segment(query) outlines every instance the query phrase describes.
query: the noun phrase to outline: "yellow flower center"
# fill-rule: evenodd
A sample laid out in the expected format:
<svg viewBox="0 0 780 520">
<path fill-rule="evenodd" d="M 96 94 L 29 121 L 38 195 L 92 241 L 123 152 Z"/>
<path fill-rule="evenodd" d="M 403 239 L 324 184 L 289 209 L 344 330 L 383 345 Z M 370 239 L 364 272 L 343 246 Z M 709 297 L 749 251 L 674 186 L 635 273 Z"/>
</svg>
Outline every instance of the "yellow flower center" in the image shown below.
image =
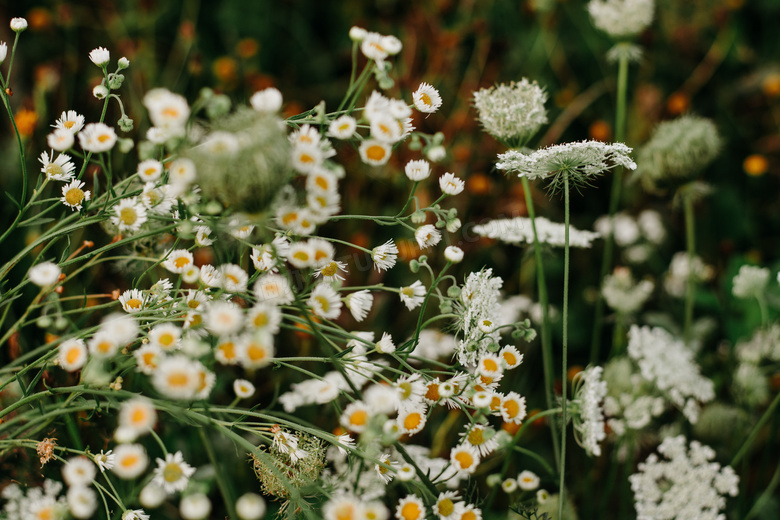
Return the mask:
<svg viewBox="0 0 780 520">
<path fill-rule="evenodd" d="M 145 421 L 147 416 L 144 410 L 140 409 L 141 408 L 136 408 L 131 415 L 131 422 L 134 423 L 141 423 Z"/>
<path fill-rule="evenodd" d="M 131 309 L 140 309 L 142 305 L 142 301 L 140 299 L 136 298 L 129 298 L 126 303 L 126 307 L 130 308 Z"/>
<path fill-rule="evenodd" d="M 79 348 L 74 347 L 67 351 L 65 358 L 68 363 L 68 364 L 72 364 L 76 362 L 80 357 L 81 353 Z"/>
<path fill-rule="evenodd" d="M 507 411 L 507 415 L 511 418 L 513 418 L 517 416 L 519 412 L 519 405 L 516 401 L 512 400 L 507 400 L 502 404 L 502 408 Z"/>
<path fill-rule="evenodd" d="M 236 356 L 234 342 L 228 341 L 221 344 L 216 348 L 221 352 L 223 357 L 227 360 L 233 360 Z"/>
<path fill-rule="evenodd" d="M 81 189 L 73 187 L 69 189 L 65 195 L 65 199 L 66 203 L 72 206 L 76 206 L 80 204 L 83 200 L 85 195 Z"/>
<path fill-rule="evenodd" d="M 476 446 L 481 444 L 485 442 L 482 428 L 474 428 L 467 434 L 467 439 L 470 444 Z"/>
<path fill-rule="evenodd" d="M 256 343 L 251 343 L 247 349 L 247 357 L 252 361 L 259 361 L 265 359 L 266 355 L 265 349 L 260 345 Z"/>
<path fill-rule="evenodd" d="M 168 332 L 166 332 L 160 335 L 158 340 L 160 344 L 166 347 L 170 347 L 175 341 L 175 336 Z"/>
<path fill-rule="evenodd" d="M 373 145 L 368 147 L 366 151 L 366 155 L 368 159 L 376 161 L 380 161 L 384 159 L 386 155 L 386 152 L 384 148 L 378 145 Z"/>
<path fill-rule="evenodd" d="M 471 454 L 466 451 L 461 451 L 456 454 L 454 458 L 459 465 L 461 469 L 466 469 L 471 467 L 474 463 L 474 459 Z"/>
<path fill-rule="evenodd" d="M 351 415 L 349 422 L 354 426 L 362 426 L 366 424 L 368 416 L 367 412 L 363 410 L 358 410 Z"/>
<path fill-rule="evenodd" d="M 497 363 L 491 358 L 487 358 L 482 360 L 482 365 L 485 370 L 492 372 L 497 371 L 499 367 Z"/>
<path fill-rule="evenodd" d="M 97 139 L 99 142 L 104 143 L 110 140 L 111 138 L 112 137 L 108 134 L 102 134 L 98 136 Z"/>
<path fill-rule="evenodd" d="M 262 312 L 256 315 L 253 320 L 253 323 L 255 327 L 259 328 L 263 327 L 267 325 L 269 321 L 267 314 L 266 314 Z"/>
<path fill-rule="evenodd" d="M 178 463 L 172 462 L 174 463 L 168 463 L 163 470 L 162 474 L 165 481 L 171 483 L 175 482 L 179 480 L 183 477 L 183 472 L 181 467 Z"/>
<path fill-rule="evenodd" d="M 420 96 L 422 103 L 428 106 L 432 106 L 434 104 L 433 103 L 430 97 L 427 93 L 423 92 Z"/>
<path fill-rule="evenodd" d="M 139 461 L 139 457 L 134 454 L 128 455 L 119 462 L 122 467 L 129 468 L 135 466 Z"/>
<path fill-rule="evenodd" d="M 414 502 L 408 502 L 401 507 L 400 515 L 403 520 L 416 520 L 420 518 L 422 513 L 418 504 Z"/>
<path fill-rule="evenodd" d="M 58 176 L 59 175 L 63 174 L 64 170 L 58 165 L 54 163 L 49 163 L 45 168 L 46 174 L 50 177 Z"/>
<path fill-rule="evenodd" d="M 331 277 L 335 275 L 337 273 L 338 267 L 337 262 L 333 261 L 322 268 L 321 272 L 323 276 L 327 277 Z"/>
<path fill-rule="evenodd" d="M 448 516 L 453 513 L 454 509 L 454 504 L 450 498 L 444 498 L 437 503 L 440 516 L 444 516 L 444 517 Z"/>
<path fill-rule="evenodd" d="M 412 412 L 406 416 L 403 422 L 404 428 L 411 431 L 417 429 L 420 425 L 422 421 L 421 413 L 416 412 Z"/>
<path fill-rule="evenodd" d="M 65 121 L 64 120 L 63 125 L 66 129 L 70 129 L 71 128 L 75 125 L 75 121 Z"/>
<path fill-rule="evenodd" d="M 187 386 L 189 382 L 189 378 L 187 374 L 180 372 L 174 372 L 168 376 L 168 384 L 172 387 L 180 387 Z"/>
<path fill-rule="evenodd" d="M 120 211 L 119 219 L 121 223 L 125 225 L 130 226 L 134 225 L 138 219 L 138 215 L 134 207 L 128 207 L 126 208 L 122 208 Z"/>
<path fill-rule="evenodd" d="M 326 297 L 322 296 L 318 296 L 314 298 L 320 306 L 323 313 L 327 313 L 330 309 L 330 303 Z"/>
</svg>

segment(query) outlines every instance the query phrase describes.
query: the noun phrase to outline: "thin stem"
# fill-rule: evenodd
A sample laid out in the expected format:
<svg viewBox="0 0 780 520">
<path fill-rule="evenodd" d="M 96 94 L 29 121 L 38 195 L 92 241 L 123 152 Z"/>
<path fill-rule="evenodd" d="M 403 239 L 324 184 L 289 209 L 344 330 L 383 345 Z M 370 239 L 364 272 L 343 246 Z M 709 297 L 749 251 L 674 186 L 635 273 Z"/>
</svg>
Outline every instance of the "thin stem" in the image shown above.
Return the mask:
<svg viewBox="0 0 780 520">
<path fill-rule="evenodd" d="M 739 450 L 732 460 L 730 464 L 733 467 L 746 455 L 748 450 L 757 436 L 759 432 L 773 414 L 775 410 L 780 402 L 780 392 L 778 392 L 773 401 L 756 424 Z"/>
<path fill-rule="evenodd" d="M 233 487 L 226 481 L 225 476 L 221 470 L 222 466 L 220 465 L 211 443 L 207 436 L 205 428 L 198 428 L 201 440 L 208 457 L 214 467 L 217 484 L 220 490 L 228 512 L 228 518 L 238 518 L 235 509 L 235 499 L 232 491 Z"/>
<path fill-rule="evenodd" d="M 622 52 L 619 60 L 615 124 L 615 141 L 620 142 L 625 141 L 626 109 L 628 67 L 628 56 Z M 599 292 L 596 305 L 591 345 L 591 351 L 590 360 L 592 364 L 598 363 L 601 343 L 601 330 L 603 325 L 605 305 L 603 298 Z M 609 211 L 609 220 L 611 227 L 619 205 L 623 179 L 623 168 L 619 167 L 614 170 L 610 196 Z M 599 279 L 599 285 L 603 281 L 612 266 L 614 246 L 614 230 L 605 237 L 604 251 Z"/>
<path fill-rule="evenodd" d="M 542 313 L 542 326 L 541 335 L 543 368 L 546 403 L 548 409 L 554 406 L 554 394 L 553 361 L 550 328 L 548 297 L 540 244 L 535 223 L 535 211 L 530 191 L 530 183 L 524 175 L 521 180 L 525 197 L 526 205 L 531 222 L 534 238 L 534 248 L 536 264 L 537 285 Z M 559 443 L 554 419 L 552 417 L 550 430 L 552 438 L 555 462 L 558 466 L 560 462 Z"/>
<path fill-rule="evenodd" d="M 694 222 L 693 203 L 691 197 L 684 194 L 683 199 L 686 229 L 686 241 L 688 261 L 688 272 L 685 305 L 684 339 L 687 344 L 691 341 L 691 329 L 693 318 L 694 292 L 694 277 L 693 262 L 695 251 L 695 241 Z"/>
<path fill-rule="evenodd" d="M 763 510 L 767 502 L 774 494 L 774 492 L 780 482 L 780 464 L 778 464 L 775 472 L 766 490 L 762 493 L 760 497 L 751 508 L 745 518 L 745 520 L 749 520 L 754 517 Z"/>
<path fill-rule="evenodd" d="M 565 217 L 564 278 L 564 289 L 562 318 L 563 322 L 562 339 L 562 402 L 561 443 L 560 476 L 560 484 L 558 508 L 558 518 L 563 518 L 563 508 L 565 492 L 565 469 L 567 410 L 567 357 L 568 335 L 567 327 L 568 323 L 568 295 L 569 273 L 569 238 L 570 216 L 569 183 L 569 179 L 568 172 L 564 172 Z"/>
</svg>

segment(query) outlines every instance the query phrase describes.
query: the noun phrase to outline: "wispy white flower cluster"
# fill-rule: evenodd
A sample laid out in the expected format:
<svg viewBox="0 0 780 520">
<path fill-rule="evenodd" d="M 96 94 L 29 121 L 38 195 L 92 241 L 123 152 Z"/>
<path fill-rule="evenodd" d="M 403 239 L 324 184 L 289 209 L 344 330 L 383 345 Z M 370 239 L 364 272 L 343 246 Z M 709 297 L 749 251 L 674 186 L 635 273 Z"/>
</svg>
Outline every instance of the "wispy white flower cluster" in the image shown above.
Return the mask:
<svg viewBox="0 0 780 520">
<path fill-rule="evenodd" d="M 763 292 L 766 288 L 769 280 L 770 273 L 769 269 L 756 266 L 743 265 L 736 276 L 734 277 L 732 291 L 735 297 L 740 298 L 760 297 Z"/>
<path fill-rule="evenodd" d="M 630 158 L 631 148 L 622 143 L 608 143 L 593 140 L 560 144 L 541 149 L 527 154 L 516 150 L 511 150 L 498 156 L 497 168 L 533 180 L 550 177 L 556 178 L 560 175 L 569 175 L 571 182 L 587 182 L 587 179 L 601 174 L 605 171 L 619 165 L 632 170 L 636 169 L 636 163 Z"/>
<path fill-rule="evenodd" d="M 726 516 L 722 512 L 726 506 L 726 496 L 737 496 L 739 478 L 730 466 L 723 467 L 715 461 L 715 451 L 709 447 L 693 440 L 688 447 L 685 437 L 681 435 L 674 437 L 667 437 L 657 449 L 663 458 L 654 453 L 638 466 L 638 472 L 628 477 L 635 496 L 635 505 L 638 520 L 672 520 L 686 518 L 705 520 L 725 520 Z"/>
<path fill-rule="evenodd" d="M 511 219 L 496 219 L 480 225 L 474 226 L 473 230 L 476 234 L 511 244 L 533 244 L 534 238 L 531 219 L 526 217 L 516 217 Z M 561 223 L 555 223 L 544 217 L 535 217 L 536 229 L 539 241 L 552 246 L 563 247 L 565 243 L 565 226 Z M 569 230 L 569 246 L 586 248 L 591 247 L 593 241 L 601 236 L 598 232 L 579 230 L 570 225 Z"/>
<path fill-rule="evenodd" d="M 780 325 L 775 323 L 769 326 L 766 330 L 758 329 L 751 338 L 738 342 L 735 348 L 735 354 L 739 364 L 734 374 L 733 379 L 737 397 L 752 407 L 766 403 L 770 397 L 770 372 L 772 364 L 780 362 Z"/>
<path fill-rule="evenodd" d="M 701 283 L 710 280 L 714 275 L 714 269 L 710 266 L 704 263 L 700 257 L 694 256 L 692 262 L 689 262 L 689 257 L 687 252 L 678 252 L 673 256 L 668 270 L 664 278 L 664 288 L 669 295 L 680 298 L 685 294 L 689 273 L 693 275 L 695 283 Z"/>
<path fill-rule="evenodd" d="M 654 10 L 654 0 L 591 0 L 587 6 L 588 11 L 593 19 L 594 25 L 614 38 L 623 38 L 635 36 L 643 31 L 652 22 Z"/>
<path fill-rule="evenodd" d="M 523 146 L 534 136 L 541 126 L 547 123 L 547 116 L 544 104 L 547 99 L 547 93 L 535 82 L 531 82 L 524 78 L 519 82 L 515 82 L 482 89 L 474 93 L 474 104 L 478 112 L 478 118 L 484 129 L 495 138 L 511 147 L 518 147 Z"/>
<path fill-rule="evenodd" d="M 616 312 L 623 315 L 631 315 L 638 312 L 653 292 L 654 286 L 653 282 L 646 280 L 635 282 L 629 269 L 622 267 L 618 267 L 611 275 L 607 275 L 604 280 L 602 286 L 602 294 L 608 306 Z"/>
<path fill-rule="evenodd" d="M 486 333 L 480 328 L 480 324 L 486 320 L 498 325 L 496 321 L 499 311 L 500 288 L 503 284 L 503 279 L 492 276 L 492 269 L 488 269 L 469 274 L 463 287 L 457 309 L 458 316 L 458 326 L 460 334 L 457 352 L 459 364 L 466 366 L 473 366 L 483 354 L 487 353 L 490 345 L 500 343 L 500 334 L 498 330 Z"/>
<path fill-rule="evenodd" d="M 653 383 L 686 417 L 692 424 L 697 421 L 701 403 L 708 402 L 715 398 L 713 382 L 700 374 L 700 370 L 693 358 L 693 354 L 682 341 L 676 339 L 666 331 L 660 328 L 640 327 L 633 325 L 629 332 L 628 355 L 638 365 L 643 378 Z"/>
<path fill-rule="evenodd" d="M 580 443 L 590 456 L 601 456 L 600 442 L 606 438 L 604 413 L 602 403 L 607 394 L 607 383 L 601 379 L 603 368 L 597 366 L 588 368 L 577 375 L 575 398 L 579 408 L 578 413 L 575 417 L 574 427 Z"/>
<path fill-rule="evenodd" d="M 632 263 L 642 263 L 648 258 L 658 245 L 662 244 L 666 237 L 666 230 L 660 214 L 654 210 L 645 210 L 635 217 L 623 212 L 616 213 L 611 220 L 608 215 L 601 216 L 594 223 L 594 229 L 604 237 L 612 234 L 615 244 L 624 249 L 623 253 L 626 260 Z"/>
</svg>

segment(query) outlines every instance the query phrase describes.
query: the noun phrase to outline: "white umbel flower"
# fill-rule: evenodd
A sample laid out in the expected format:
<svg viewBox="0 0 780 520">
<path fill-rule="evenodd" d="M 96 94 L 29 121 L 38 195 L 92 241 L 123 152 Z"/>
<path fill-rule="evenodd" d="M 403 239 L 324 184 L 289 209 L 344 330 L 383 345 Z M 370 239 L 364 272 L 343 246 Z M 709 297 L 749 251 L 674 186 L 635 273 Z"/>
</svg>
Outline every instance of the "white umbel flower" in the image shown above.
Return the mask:
<svg viewBox="0 0 780 520">
<path fill-rule="evenodd" d="M 596 27 L 616 39 L 636 36 L 652 23 L 654 9 L 654 0 L 591 0 L 586 7 Z"/>
<path fill-rule="evenodd" d="M 638 472 L 628 477 L 635 496 L 635 507 L 639 519 L 672 520 L 683 518 L 710 519 L 714 520 L 726 518 L 722 512 L 726 506 L 726 496 L 737 496 L 739 478 L 730 466 L 723 467 L 714 460 L 716 451 L 694 440 L 688 444 L 683 435 L 675 437 L 667 437 L 658 448 L 661 457 L 654 453 L 649 455 L 645 461 L 638 464 Z"/>
<path fill-rule="evenodd" d="M 601 378 L 603 371 L 602 367 L 590 367 L 576 375 L 575 390 L 576 399 L 579 403 L 579 413 L 574 422 L 576 438 L 590 456 L 601 456 L 601 448 L 599 443 L 606 438 L 603 408 L 601 404 L 607 393 L 607 385 Z"/>
<path fill-rule="evenodd" d="M 770 273 L 769 269 L 755 266 L 743 265 L 733 280 L 733 286 L 732 291 L 735 297 L 740 298 L 760 297 L 763 292 L 766 288 L 769 279 Z"/>
<path fill-rule="evenodd" d="M 534 240 L 533 229 L 531 219 L 526 217 L 516 217 L 511 219 L 497 219 L 476 226 L 472 229 L 476 234 L 511 244 L 532 244 Z M 543 217 L 536 217 L 534 221 L 539 242 L 562 248 L 565 244 L 565 224 L 553 222 Z M 591 248 L 593 241 L 600 237 L 600 233 L 577 229 L 569 225 L 569 247 Z"/>
<path fill-rule="evenodd" d="M 547 99 L 547 93 L 535 82 L 530 82 L 524 78 L 519 82 L 514 82 L 480 90 L 474 93 L 474 104 L 477 109 L 479 120 L 486 132 L 501 141 L 512 147 L 523 147 L 547 120 L 546 110 L 543 105 Z"/>
</svg>

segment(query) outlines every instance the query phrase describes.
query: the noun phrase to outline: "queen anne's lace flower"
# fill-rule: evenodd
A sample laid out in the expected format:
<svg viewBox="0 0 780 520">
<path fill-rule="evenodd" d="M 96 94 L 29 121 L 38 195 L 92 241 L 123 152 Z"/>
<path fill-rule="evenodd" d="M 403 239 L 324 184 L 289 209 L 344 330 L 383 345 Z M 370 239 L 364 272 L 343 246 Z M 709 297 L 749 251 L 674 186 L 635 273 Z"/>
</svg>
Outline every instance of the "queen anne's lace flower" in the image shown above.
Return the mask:
<svg viewBox="0 0 780 520">
<path fill-rule="evenodd" d="M 733 278 L 733 287 L 732 291 L 735 297 L 742 298 L 759 297 L 767 285 L 770 273 L 768 269 L 754 266 L 744 265 L 740 267 L 739 273 Z"/>
<path fill-rule="evenodd" d="M 606 302 L 609 307 L 619 314 L 628 315 L 636 313 L 642 306 L 652 293 L 655 284 L 648 280 L 643 280 L 635 283 L 633 278 L 629 269 L 625 268 L 616 268 L 613 274 L 605 277 L 602 288 L 602 293 Z"/>
<path fill-rule="evenodd" d="M 693 354 L 682 341 L 676 340 L 671 334 L 660 328 L 639 327 L 634 324 L 629 331 L 628 354 L 638 365 L 644 379 L 653 383 L 673 404 L 679 408 L 691 423 L 697 422 L 700 407 L 699 402 L 710 402 L 714 397 L 714 386 L 712 381 L 702 376 L 693 358 Z"/>
<path fill-rule="evenodd" d="M 588 4 L 587 8 L 596 27 L 614 38 L 622 38 L 629 37 L 639 34 L 652 22 L 654 9 L 654 0 L 591 0 Z"/>
<path fill-rule="evenodd" d="M 638 465 L 638 472 L 628 477 L 635 496 L 635 504 L 638 520 L 672 520 L 684 518 L 707 520 L 721 520 L 726 518 L 721 512 L 726 506 L 726 495 L 737 496 L 739 478 L 730 466 L 723 467 L 712 459 L 716 458 L 714 450 L 693 440 L 688 447 L 684 435 L 668 437 L 659 446 L 658 451 L 666 460 L 653 453 L 643 462 Z"/>
<path fill-rule="evenodd" d="M 606 438 L 603 408 L 601 404 L 607 393 L 607 383 L 601 380 L 602 367 L 590 367 L 584 371 L 578 373 L 579 381 L 579 386 L 575 392 L 579 403 L 579 413 L 575 420 L 575 430 L 579 435 L 579 441 L 589 455 L 594 456 L 602 455 L 599 443 Z"/>
<path fill-rule="evenodd" d="M 584 184 L 591 178 L 601 174 L 605 171 L 619 165 L 632 170 L 637 168 L 630 156 L 632 149 L 621 143 L 606 143 L 592 140 L 586 141 L 560 144 L 541 149 L 528 154 L 514 150 L 499 155 L 498 169 L 504 170 L 532 180 L 551 177 L 554 186 L 563 181 L 562 176 L 566 176 L 573 184 Z"/>
<path fill-rule="evenodd" d="M 516 217 L 511 219 L 496 219 L 476 226 L 472 229 L 476 234 L 511 244 L 533 243 L 534 239 L 532 223 L 530 218 L 522 217 Z M 565 228 L 564 224 L 552 222 L 544 217 L 536 217 L 534 222 L 536 226 L 538 240 L 542 243 L 563 248 L 565 242 Z M 569 247 L 591 247 L 593 241 L 601 235 L 595 232 L 580 230 L 569 226 Z"/>
<path fill-rule="evenodd" d="M 520 82 L 500 85 L 474 92 L 474 104 L 478 111 L 479 120 L 486 132 L 501 141 L 512 147 L 519 147 L 525 145 L 529 140 L 547 120 L 546 110 L 543 106 L 548 96 L 536 82 L 530 82 L 524 78 Z"/>
</svg>

